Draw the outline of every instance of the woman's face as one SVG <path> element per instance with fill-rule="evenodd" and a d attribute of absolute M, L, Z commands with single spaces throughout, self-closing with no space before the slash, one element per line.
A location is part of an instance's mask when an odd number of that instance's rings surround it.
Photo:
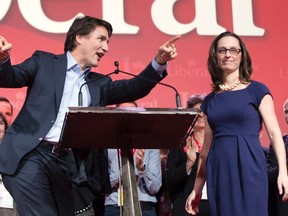
<path fill-rule="evenodd" d="M 201 103 L 197 103 L 199 104 L 194 105 L 193 109 L 192 107 L 193 111 L 195 111 L 200 112 L 199 116 L 194 126 L 194 129 L 199 130 L 204 129 L 205 127 L 205 121 L 203 112 L 201 112 L 200 105 L 201 107 Z"/>
<path fill-rule="evenodd" d="M 231 36 L 227 36 L 222 38 L 218 41 L 218 44 L 216 52 L 217 61 L 218 65 L 222 70 L 225 74 L 233 72 L 238 71 L 240 66 L 242 55 L 239 42 L 237 39 Z"/>
<path fill-rule="evenodd" d="M 5 134 L 5 124 L 3 120 L 3 119 L 0 118 L 0 141 L 1 141 Z"/>

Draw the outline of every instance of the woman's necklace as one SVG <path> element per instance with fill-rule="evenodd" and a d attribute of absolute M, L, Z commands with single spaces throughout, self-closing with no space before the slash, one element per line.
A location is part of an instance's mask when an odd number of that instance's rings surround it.
<path fill-rule="evenodd" d="M 237 87 L 240 83 L 241 85 L 241 81 L 240 80 L 236 80 L 231 84 L 220 84 L 219 86 L 220 90 L 225 91 L 230 91 Z"/>
<path fill-rule="evenodd" d="M 199 142 L 196 138 L 193 132 L 192 136 L 198 148 L 198 151 L 200 154 L 202 147 Z"/>

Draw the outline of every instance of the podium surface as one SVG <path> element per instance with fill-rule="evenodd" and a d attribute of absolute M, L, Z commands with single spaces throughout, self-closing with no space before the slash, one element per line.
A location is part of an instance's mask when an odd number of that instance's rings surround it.
<path fill-rule="evenodd" d="M 131 148 L 157 149 L 158 148 L 178 148 L 184 136 L 198 113 L 190 110 L 185 109 L 181 110 L 177 109 L 155 108 L 141 108 L 135 107 L 131 108 L 123 107 L 112 108 L 96 107 L 69 107 L 69 111 L 66 115 L 62 134 L 60 139 L 61 145 L 65 148 L 87 149 L 88 148 L 121 148 L 121 140 L 130 141 L 129 143 L 125 143 L 125 145 L 131 144 Z"/>

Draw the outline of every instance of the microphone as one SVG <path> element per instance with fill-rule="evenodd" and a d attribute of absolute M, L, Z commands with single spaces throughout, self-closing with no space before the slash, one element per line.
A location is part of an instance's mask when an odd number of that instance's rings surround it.
<path fill-rule="evenodd" d="M 175 91 L 176 95 L 176 103 L 177 109 L 182 109 L 181 101 L 180 96 L 178 92 L 175 87 L 171 86 L 171 85 L 160 82 L 155 81 L 141 76 L 135 75 L 131 73 L 126 72 L 121 70 L 119 70 L 119 63 L 118 61 L 114 61 L 114 64 L 116 68 L 115 72 L 116 71 L 121 72 L 121 73 L 136 77 L 143 79 L 147 81 L 162 85 L 173 89 Z"/>
<path fill-rule="evenodd" d="M 83 106 L 83 101 L 82 88 L 84 85 L 88 85 L 87 84 L 98 80 L 111 75 L 114 74 L 118 74 L 119 72 L 119 71 L 117 68 L 116 70 L 112 72 L 102 76 L 96 78 L 83 83 L 80 87 L 78 95 L 78 106 Z"/>

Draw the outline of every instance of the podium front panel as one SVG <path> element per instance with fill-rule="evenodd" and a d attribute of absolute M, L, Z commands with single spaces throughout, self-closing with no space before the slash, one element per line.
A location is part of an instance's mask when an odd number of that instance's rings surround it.
<path fill-rule="evenodd" d="M 181 143 L 182 139 L 185 135 L 189 127 L 192 123 L 197 115 L 197 113 L 189 110 L 146 108 L 124 108 L 120 107 L 116 108 L 74 107 L 70 107 L 65 119 L 60 141 L 63 147 L 68 148 L 84 149 L 91 148 L 121 148 L 121 145 L 130 145 L 131 148 L 158 149 L 159 148 L 177 148 Z"/>

